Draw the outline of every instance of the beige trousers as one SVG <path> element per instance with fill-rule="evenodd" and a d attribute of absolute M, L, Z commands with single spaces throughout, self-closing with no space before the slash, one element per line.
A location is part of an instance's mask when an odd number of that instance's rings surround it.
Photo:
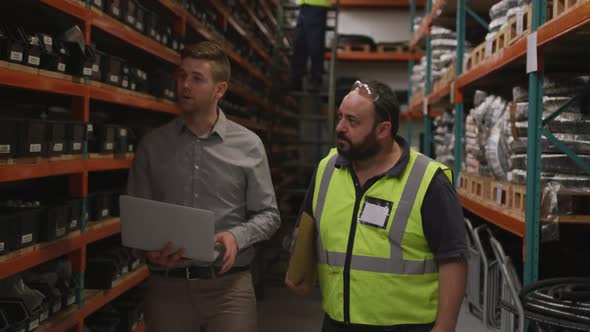
<path fill-rule="evenodd" d="M 152 332 L 257 332 L 258 327 L 255 295 L 250 271 L 243 271 L 208 280 L 186 280 L 178 278 L 169 278 L 158 275 L 152 275 L 148 281 L 145 300 L 145 311 L 146 331 Z"/>

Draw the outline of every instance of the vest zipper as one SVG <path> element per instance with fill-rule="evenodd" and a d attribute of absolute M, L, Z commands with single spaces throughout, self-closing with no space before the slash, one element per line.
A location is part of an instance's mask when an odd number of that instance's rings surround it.
<path fill-rule="evenodd" d="M 343 307 L 344 324 L 350 324 L 350 268 L 352 255 L 355 236 L 357 224 L 357 218 L 358 212 L 360 205 L 360 200 L 362 196 L 357 185 L 355 184 L 355 203 L 353 211 L 351 225 L 348 242 L 343 273 Z M 355 181 L 356 183 L 356 176 L 354 176 Z"/>

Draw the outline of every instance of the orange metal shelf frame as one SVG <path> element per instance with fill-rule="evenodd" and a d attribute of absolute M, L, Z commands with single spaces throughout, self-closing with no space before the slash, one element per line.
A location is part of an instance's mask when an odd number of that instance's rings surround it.
<path fill-rule="evenodd" d="M 384 53 L 362 52 L 338 52 L 337 54 L 338 60 L 347 61 L 401 61 L 420 60 L 423 54 L 403 53 Z M 325 54 L 325 59 L 329 60 L 331 58 L 331 54 L 327 51 Z"/>
<path fill-rule="evenodd" d="M 113 288 L 109 290 L 100 292 L 96 295 L 86 299 L 83 307 L 79 311 L 79 316 L 81 320 L 86 318 L 119 296 L 140 283 L 149 276 L 149 269 L 145 266 L 143 266 L 138 269 L 122 277 L 119 283 Z"/>
<path fill-rule="evenodd" d="M 590 2 L 584 2 L 575 9 L 540 26 L 537 32 L 537 40 L 538 46 L 543 46 L 567 34 L 580 27 L 590 23 Z M 483 64 L 463 74 L 456 79 L 456 84 L 457 88 L 462 88 L 476 81 L 481 79 L 503 67 L 526 55 L 527 51 L 527 38 L 523 37 L 515 42 L 512 46 L 500 51 L 488 59 L 485 60 Z"/>
<path fill-rule="evenodd" d="M 122 23 L 105 14 L 100 13 L 91 12 L 91 24 L 96 27 L 114 36 L 131 44 L 136 47 L 161 58 L 171 63 L 176 65 L 180 64 L 180 57 L 179 53 L 164 46 L 153 40 L 126 26 Z"/>
<path fill-rule="evenodd" d="M 468 197 L 463 193 L 459 193 L 459 197 L 463 207 L 469 210 L 485 220 L 502 228 L 520 237 L 524 237 L 525 233 L 525 221 L 514 216 L 506 213 L 503 210 L 486 205 L 476 201 Z"/>
<path fill-rule="evenodd" d="M 221 13 L 228 21 L 236 31 L 250 43 L 252 48 L 269 64 L 273 61 L 268 54 L 253 40 L 241 26 L 227 7 L 219 0 L 212 0 L 211 3 L 216 7 L 217 11 Z"/>
<path fill-rule="evenodd" d="M 26 164 L 6 165 L 0 166 L 0 182 L 16 181 L 36 178 L 47 177 L 79 173 L 83 173 L 84 169 L 84 160 L 72 160 L 70 161 L 64 161 L 46 162 Z"/>

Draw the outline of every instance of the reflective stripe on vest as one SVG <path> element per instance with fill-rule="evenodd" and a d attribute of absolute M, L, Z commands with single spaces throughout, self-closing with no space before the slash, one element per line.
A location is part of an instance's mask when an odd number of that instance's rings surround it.
<path fill-rule="evenodd" d="M 351 260 L 351 269 L 375 272 L 412 275 L 434 273 L 438 271 L 438 264 L 432 259 L 422 261 L 408 260 L 403 260 L 403 252 L 401 247 L 402 239 L 412 211 L 412 204 L 405 203 L 398 206 L 393 219 L 395 220 L 390 229 L 389 238 L 392 239 L 390 247 L 390 258 L 386 258 L 352 255 Z M 419 154 L 416 158 L 401 196 L 401 202 L 409 202 L 413 203 L 416 199 L 422 181 L 430 161 L 427 157 Z M 335 169 L 335 165 L 338 154 L 334 154 L 330 158 L 323 173 L 319 188 L 315 213 L 316 229 L 320 230 L 320 224 L 329 185 Z M 326 252 L 322 243 L 321 236 L 318 235 L 317 240 L 318 259 L 319 263 L 327 264 L 333 266 L 344 267 L 346 253 L 334 252 Z"/>

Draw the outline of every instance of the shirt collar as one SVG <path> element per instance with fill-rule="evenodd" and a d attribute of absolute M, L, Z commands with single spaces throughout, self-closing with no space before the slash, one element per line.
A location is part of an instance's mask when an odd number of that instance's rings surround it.
<path fill-rule="evenodd" d="M 211 135 L 216 134 L 223 140 L 225 139 L 227 132 L 227 124 L 228 120 L 226 116 L 222 110 L 218 107 L 218 118 L 211 132 Z M 185 120 L 181 117 L 177 117 L 176 125 L 179 135 L 188 130 Z"/>
<path fill-rule="evenodd" d="M 402 151 L 400 158 L 396 164 L 383 174 L 392 177 L 399 178 L 402 174 L 407 166 L 409 162 L 410 156 L 410 149 L 409 145 L 405 139 L 400 136 L 396 136 L 395 139 Z M 335 166 L 339 168 L 344 167 L 351 167 L 351 161 L 340 155 L 338 155 Z"/>

